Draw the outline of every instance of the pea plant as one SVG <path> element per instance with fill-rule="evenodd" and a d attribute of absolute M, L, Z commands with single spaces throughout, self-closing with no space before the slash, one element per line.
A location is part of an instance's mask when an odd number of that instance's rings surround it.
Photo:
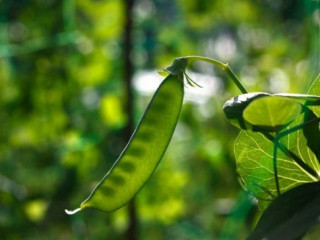
<path fill-rule="evenodd" d="M 186 71 L 187 66 L 194 61 L 204 61 L 215 65 L 225 70 L 242 94 L 226 101 L 223 108 L 226 118 L 241 131 L 235 142 L 235 154 L 237 165 L 237 170 L 244 188 L 258 200 L 259 206 L 263 213 L 253 232 L 247 238 L 248 240 L 263 239 L 300 239 L 320 220 L 320 131 L 319 127 L 320 117 L 320 77 L 317 77 L 307 94 L 299 94 L 281 93 L 273 94 L 262 92 L 248 93 L 228 64 L 209 58 L 197 56 L 187 56 L 175 59 L 172 65 L 160 72 L 165 78 L 154 94 L 131 138 L 115 163 L 85 200 L 81 203 L 80 207 L 72 211 L 66 210 L 67 214 L 73 214 L 86 208 L 90 207 L 109 212 L 120 208 L 136 195 L 152 175 L 165 152 L 174 132 L 180 113 L 184 96 L 184 79 L 187 85 L 195 87 L 201 87 L 189 77 Z"/>

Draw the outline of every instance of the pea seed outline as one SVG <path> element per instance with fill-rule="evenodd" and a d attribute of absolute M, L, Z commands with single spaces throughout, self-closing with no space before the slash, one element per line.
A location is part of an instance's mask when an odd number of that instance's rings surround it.
<path fill-rule="evenodd" d="M 125 205 L 131 198 L 137 194 L 152 175 L 163 156 L 168 146 L 171 139 L 179 117 L 183 101 L 184 91 L 183 74 L 174 75 L 170 74 L 165 78 L 156 91 L 131 137 L 126 146 L 112 167 L 96 186 L 88 197 L 81 203 L 80 207 L 72 211 L 65 210 L 67 214 L 73 214 L 85 208 L 90 207 L 109 212 L 115 211 Z M 150 149 L 150 142 L 154 142 L 156 148 Z M 149 157 L 148 163 L 142 161 Z M 144 140 L 148 142 L 143 146 Z"/>

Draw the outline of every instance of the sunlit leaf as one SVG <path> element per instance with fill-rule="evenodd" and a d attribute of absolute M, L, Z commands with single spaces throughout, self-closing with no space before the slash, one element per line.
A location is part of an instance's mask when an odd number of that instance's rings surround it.
<path fill-rule="evenodd" d="M 241 129 L 252 129 L 252 127 L 248 122 L 247 123 L 243 117 L 243 113 L 244 111 L 252 101 L 254 101 L 262 97 L 269 96 L 271 95 L 269 93 L 261 92 L 252 92 L 250 93 L 242 94 L 234 97 L 226 101 L 223 107 L 223 110 L 225 115 L 230 123 Z"/>
<path fill-rule="evenodd" d="M 319 151 L 318 146 L 319 125 L 317 118 L 320 112 L 317 103 L 319 99 L 320 89 L 319 77 L 314 83 L 310 89 L 309 94 L 276 94 L 277 98 L 282 97 L 289 98 L 310 106 L 311 110 L 305 109 L 303 114 L 299 114 L 284 130 L 294 127 L 307 121 L 311 121 L 300 129 L 289 134 L 280 139 L 280 144 L 288 151 L 278 150 L 277 154 L 276 165 L 278 172 L 280 188 L 281 193 L 304 183 L 318 181 L 320 169 L 317 157 Z M 255 196 L 259 199 L 260 206 L 265 207 L 268 203 L 261 200 L 271 200 L 275 198 L 276 192 L 273 161 L 274 135 L 268 134 L 256 133 L 248 131 L 242 131 L 239 136 L 235 144 L 235 153 L 237 161 L 237 169 L 246 188 Z M 253 108 L 250 116 L 247 111 L 246 120 L 257 124 L 260 120 L 253 115 Z M 311 173 L 297 164 L 293 158 L 297 158 L 311 170 Z M 283 106 L 283 109 L 279 108 L 276 112 L 275 117 L 282 114 L 284 110 L 287 106 Z M 259 105 L 259 98 L 256 103 L 252 102 L 253 106 Z M 291 107 L 295 111 L 294 103 Z M 263 121 L 270 121 L 270 119 L 263 119 Z M 292 113 L 286 113 L 290 116 Z M 292 116 L 287 118 L 289 120 Z M 266 100 L 271 97 L 267 97 Z"/>
<path fill-rule="evenodd" d="M 235 154 L 237 162 L 237 170 L 246 188 L 256 197 L 261 200 L 271 200 L 277 195 L 274 176 L 273 163 L 273 150 L 274 146 L 271 135 L 247 131 L 242 131 L 236 141 L 235 146 Z M 276 165 L 277 165 L 280 188 L 281 192 L 284 192 L 292 188 L 301 184 L 318 180 L 319 179 L 302 169 L 293 159 L 291 156 L 278 149 Z M 305 137 L 302 130 L 299 130 L 281 139 L 281 145 L 319 174 L 320 171 L 319 164 L 315 155 L 307 146 Z M 301 115 L 287 127 L 289 128 L 302 122 L 303 116 Z M 263 202 L 259 201 L 260 205 Z"/>
<path fill-rule="evenodd" d="M 246 121 L 253 125 L 261 127 L 265 127 L 273 129 L 279 129 L 285 125 L 291 122 L 301 111 L 302 105 L 299 103 L 291 99 L 278 96 L 265 96 L 267 97 L 262 97 L 251 102 L 246 108 L 243 113 L 243 116 Z"/>
<path fill-rule="evenodd" d="M 311 94 L 315 95 L 320 96 L 320 74 L 319 74 L 311 86 L 308 92 L 310 94 Z M 320 115 L 320 107 L 311 107 L 312 111 L 319 117 Z"/>

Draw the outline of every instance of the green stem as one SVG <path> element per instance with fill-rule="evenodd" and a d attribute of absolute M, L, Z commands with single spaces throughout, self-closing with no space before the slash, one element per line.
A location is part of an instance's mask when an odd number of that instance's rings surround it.
<path fill-rule="evenodd" d="M 232 80 L 243 94 L 248 92 L 237 77 L 233 72 L 228 63 L 223 63 L 219 61 L 210 58 L 199 56 L 186 56 L 182 58 L 184 58 L 192 60 L 197 60 L 207 62 L 215 65 L 221 68 L 222 70 L 226 71 L 229 76 L 230 76 Z"/>

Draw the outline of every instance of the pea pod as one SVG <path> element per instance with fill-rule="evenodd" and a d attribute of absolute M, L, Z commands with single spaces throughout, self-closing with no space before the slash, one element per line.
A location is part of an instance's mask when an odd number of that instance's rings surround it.
<path fill-rule="evenodd" d="M 170 141 L 177 123 L 181 108 L 184 94 L 183 74 L 177 75 L 170 75 L 165 78 L 155 93 L 145 112 L 127 145 L 117 160 L 109 171 L 95 188 L 87 199 L 83 201 L 78 209 L 71 211 L 66 210 L 66 213 L 73 214 L 85 208 L 90 207 L 96 208 L 105 211 L 113 211 L 118 209 L 123 206 L 138 193 L 143 186 L 153 173 L 165 152 Z"/>

